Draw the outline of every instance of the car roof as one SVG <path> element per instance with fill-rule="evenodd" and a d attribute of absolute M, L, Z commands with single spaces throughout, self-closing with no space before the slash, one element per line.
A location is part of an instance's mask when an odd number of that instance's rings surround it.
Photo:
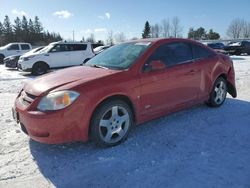
<path fill-rule="evenodd" d="M 30 45 L 30 43 L 18 42 L 13 42 L 8 44 L 25 44 Z"/>
<path fill-rule="evenodd" d="M 142 39 L 127 41 L 128 43 L 135 42 L 149 42 L 153 43 L 162 42 L 187 42 L 196 43 L 203 44 L 198 41 L 193 40 L 191 39 L 175 38 L 148 38 L 146 39 Z"/>
<path fill-rule="evenodd" d="M 85 42 L 67 42 L 67 41 L 58 41 L 58 42 L 53 42 L 49 44 L 88 44 L 88 43 L 85 43 Z M 90 44 L 90 43 L 89 44 Z"/>

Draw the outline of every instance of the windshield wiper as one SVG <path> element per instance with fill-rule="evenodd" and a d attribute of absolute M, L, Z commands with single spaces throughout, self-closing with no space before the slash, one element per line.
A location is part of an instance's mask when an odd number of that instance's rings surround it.
<path fill-rule="evenodd" d="M 104 66 L 93 64 L 89 65 L 92 67 L 99 68 L 108 69 L 110 69 Z"/>

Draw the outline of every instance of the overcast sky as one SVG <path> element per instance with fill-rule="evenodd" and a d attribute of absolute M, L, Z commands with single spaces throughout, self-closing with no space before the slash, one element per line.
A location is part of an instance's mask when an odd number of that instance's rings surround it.
<path fill-rule="evenodd" d="M 146 20 L 151 24 L 160 23 L 164 19 L 171 19 L 176 16 L 178 16 L 183 27 L 183 37 L 187 37 L 187 32 L 190 27 L 196 28 L 202 26 L 207 30 L 211 28 L 220 33 L 222 37 L 226 36 L 227 27 L 234 18 L 242 18 L 250 22 L 250 0 L 210 0 L 208 1 L 194 0 L 110 0 L 26 0 L 0 0 L 0 21 L 2 22 L 5 15 L 8 15 L 12 22 L 15 17 L 24 15 L 33 19 L 36 14 L 39 17 L 44 27 L 50 31 L 59 32 L 65 39 L 72 38 L 72 31 L 75 30 L 75 39 L 80 40 L 83 35 L 86 39 L 93 32 L 96 39 L 106 40 L 107 32 L 111 30 L 115 33 L 120 32 L 124 32 L 127 38 L 140 37 Z"/>

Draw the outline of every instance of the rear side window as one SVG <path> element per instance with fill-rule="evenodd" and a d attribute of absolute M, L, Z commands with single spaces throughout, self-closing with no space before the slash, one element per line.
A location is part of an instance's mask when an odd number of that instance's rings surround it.
<path fill-rule="evenodd" d="M 8 50 L 19 50 L 19 45 L 17 44 L 12 44 L 9 48 L 8 46 Z"/>
<path fill-rule="evenodd" d="M 51 52 L 62 52 L 69 51 L 69 49 L 67 45 L 65 44 L 58 44 L 54 46 L 51 50 Z"/>
<path fill-rule="evenodd" d="M 188 62 L 191 60 L 192 60 L 192 51 L 190 45 L 186 43 L 180 42 L 177 42 L 173 43 L 169 43 L 161 45 L 150 57 L 149 60 L 149 62 L 155 60 L 159 60 L 166 64 L 168 67 L 171 66 Z"/>
<path fill-rule="evenodd" d="M 192 44 L 193 53 L 194 57 L 194 59 L 201 59 L 216 56 L 214 55 L 216 54 L 211 51 L 203 47 L 198 45 Z"/>
<path fill-rule="evenodd" d="M 29 50 L 30 48 L 30 46 L 26 44 L 21 44 L 21 49 L 24 50 Z"/>
<path fill-rule="evenodd" d="M 86 44 L 74 44 L 74 51 L 86 50 L 87 46 Z"/>
<path fill-rule="evenodd" d="M 68 45 L 68 50 L 71 51 L 81 51 L 86 50 L 87 46 L 87 44 L 68 44 L 67 47 Z"/>

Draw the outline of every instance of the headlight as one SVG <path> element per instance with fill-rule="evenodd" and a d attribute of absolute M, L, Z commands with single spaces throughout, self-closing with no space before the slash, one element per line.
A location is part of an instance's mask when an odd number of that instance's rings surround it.
<path fill-rule="evenodd" d="M 62 91 L 54 92 L 50 93 L 42 98 L 37 107 L 39 110 L 44 111 L 48 111 L 59 110 L 65 108 L 70 105 L 77 99 L 80 94 L 74 91 L 69 91 L 65 90 L 67 91 Z"/>
<path fill-rule="evenodd" d="M 30 56 L 22 58 L 24 61 L 27 61 L 33 58 L 34 56 L 35 58 L 35 55 L 31 55 L 33 56 Z"/>

